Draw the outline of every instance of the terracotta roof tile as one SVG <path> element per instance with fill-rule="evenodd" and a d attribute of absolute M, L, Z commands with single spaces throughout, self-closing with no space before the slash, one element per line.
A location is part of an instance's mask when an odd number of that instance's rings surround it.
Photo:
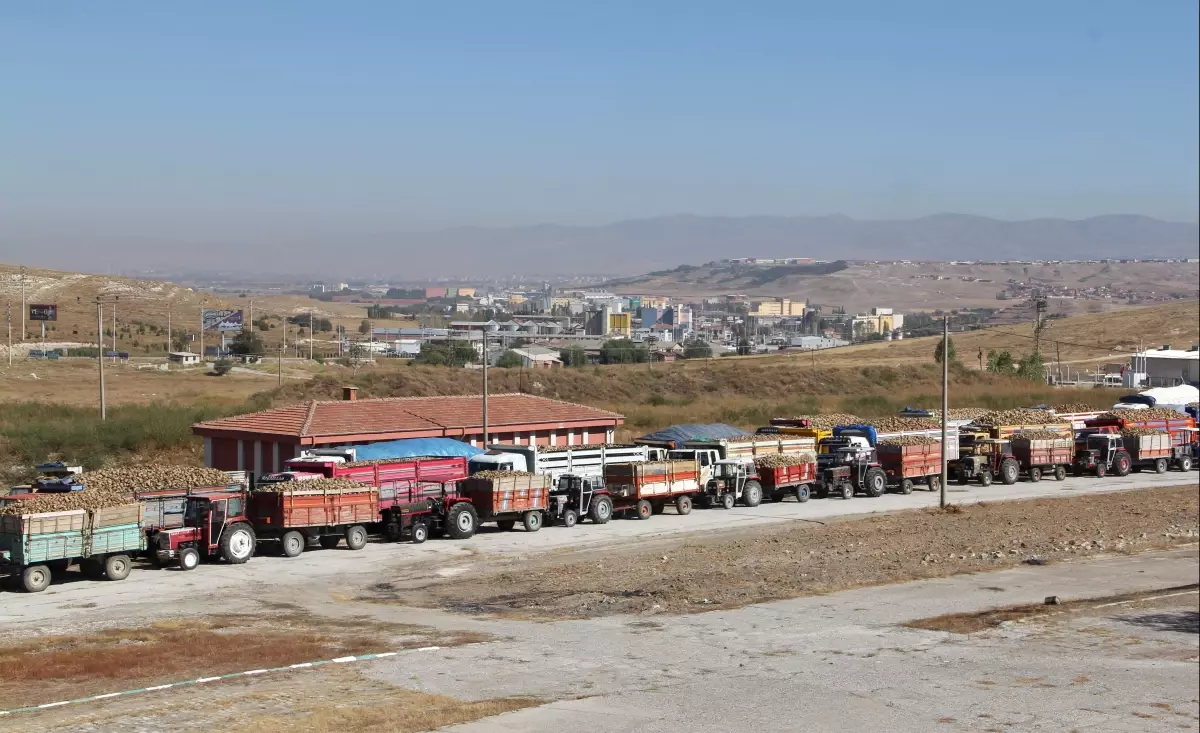
<path fill-rule="evenodd" d="M 226 431 L 296 436 L 300 437 L 345 436 L 405 432 L 426 432 L 478 428 L 482 421 L 482 406 L 478 395 L 369 399 L 353 401 L 315 401 L 205 422 L 193 426 L 195 432 Z M 489 427 L 540 424 L 551 425 L 596 421 L 617 424 L 623 421 L 623 415 L 582 405 L 524 394 L 498 394 L 489 396 Z"/>

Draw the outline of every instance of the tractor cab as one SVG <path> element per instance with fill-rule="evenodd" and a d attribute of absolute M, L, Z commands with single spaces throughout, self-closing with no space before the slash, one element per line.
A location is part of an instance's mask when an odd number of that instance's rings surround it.
<path fill-rule="evenodd" d="M 153 542 L 156 558 L 161 565 L 177 561 L 181 569 L 190 570 L 197 566 L 201 558 L 215 555 L 232 564 L 244 563 L 254 554 L 256 538 L 251 524 L 245 516 L 246 498 L 242 492 L 216 492 L 188 496 L 184 508 L 183 526 L 161 530 L 155 534 Z"/>
<path fill-rule="evenodd" d="M 1102 432 L 1083 433 L 1076 442 L 1076 448 L 1074 464 L 1074 474 L 1078 477 L 1091 472 L 1098 477 L 1102 477 L 1110 473 L 1120 476 L 1125 476 L 1130 472 L 1132 464 L 1130 455 L 1125 449 L 1122 436 L 1116 433 Z"/>
<path fill-rule="evenodd" d="M 549 492 L 549 513 L 552 519 L 568 527 L 573 526 L 581 519 L 592 513 L 594 501 L 599 494 L 607 495 L 603 478 L 599 476 L 585 476 L 567 473 L 560 475 Z M 611 500 L 606 498 L 607 515 L 601 516 L 605 522 L 611 515 Z"/>
<path fill-rule="evenodd" d="M 984 486 L 990 486 L 996 478 L 1006 485 L 1014 484 L 1019 477 L 1020 465 L 1013 455 L 1011 440 L 981 437 L 977 434 L 971 434 L 971 439 L 964 448 L 960 442 L 960 458 L 948 463 L 948 472 L 956 477 L 959 485 L 965 485 L 974 479 Z"/>

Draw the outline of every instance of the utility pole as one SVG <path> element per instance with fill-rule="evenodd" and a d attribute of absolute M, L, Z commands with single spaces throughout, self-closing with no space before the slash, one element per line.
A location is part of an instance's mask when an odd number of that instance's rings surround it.
<path fill-rule="evenodd" d="M 23 266 L 20 267 L 21 296 L 21 331 L 20 335 L 22 343 L 25 341 L 26 319 L 27 308 L 26 305 L 26 268 Z"/>
<path fill-rule="evenodd" d="M 277 386 L 282 386 L 282 360 L 283 346 L 279 346 L 277 349 Z"/>
<path fill-rule="evenodd" d="M 113 342 L 114 364 L 117 358 L 118 347 L 117 340 L 117 321 L 116 304 L 114 301 L 112 305 L 113 325 L 112 329 L 113 331 L 112 336 Z"/>
<path fill-rule="evenodd" d="M 102 421 L 106 420 L 106 403 L 104 369 L 103 338 L 103 302 L 97 297 L 98 348 L 99 383 L 100 403 L 100 417 Z"/>
<path fill-rule="evenodd" d="M 12 366 L 12 329 L 11 306 L 11 298 L 9 298 L 6 307 L 7 331 L 7 352 L 8 366 Z"/>
<path fill-rule="evenodd" d="M 487 451 L 488 437 L 488 335 L 485 330 L 483 333 L 483 375 L 482 379 L 483 383 L 482 412 L 482 448 Z"/>
<path fill-rule="evenodd" d="M 313 357 L 313 343 L 314 339 L 313 320 L 313 310 L 311 307 L 309 310 L 309 360 L 312 361 Z"/>
<path fill-rule="evenodd" d="M 172 328 L 171 317 L 171 312 L 168 307 L 167 317 L 168 315 L 168 322 L 167 327 L 168 333 L 167 350 L 169 355 L 173 348 Z"/>
<path fill-rule="evenodd" d="M 947 428 L 948 412 L 949 330 L 949 311 L 944 313 L 942 363 L 943 371 L 941 416 L 941 466 L 940 489 L 940 507 L 944 508 L 946 504 L 946 498 L 948 474 L 947 463 L 947 447 L 948 433 Z"/>
<path fill-rule="evenodd" d="M 202 364 L 205 360 L 204 341 L 204 309 L 202 304 L 200 310 L 200 315 L 199 346 L 200 360 Z"/>

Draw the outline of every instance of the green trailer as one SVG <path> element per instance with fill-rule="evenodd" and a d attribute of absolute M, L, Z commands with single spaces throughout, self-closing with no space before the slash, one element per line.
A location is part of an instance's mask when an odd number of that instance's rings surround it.
<path fill-rule="evenodd" d="M 143 506 L 137 504 L 94 510 L 82 509 L 58 512 L 0 516 L 0 574 L 19 577 L 23 588 L 28 592 L 40 592 L 49 586 L 55 574 L 64 572 L 74 563 L 78 561 L 84 574 L 94 579 L 121 580 L 128 576 L 133 558 L 146 551 Z"/>

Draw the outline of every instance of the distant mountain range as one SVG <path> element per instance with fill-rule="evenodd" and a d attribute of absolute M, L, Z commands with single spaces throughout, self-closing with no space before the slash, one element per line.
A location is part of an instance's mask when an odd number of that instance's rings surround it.
<path fill-rule="evenodd" d="M 811 257 L 819 259 L 909 259 L 913 260 L 1150 257 L 1195 257 L 1200 246 L 1200 225 L 1194 222 L 1169 222 L 1136 215 L 1108 215 L 1079 220 L 1049 219 L 1006 221 L 963 214 L 940 214 L 909 220 L 857 220 L 845 216 L 801 217 L 765 216 L 731 217 L 680 215 L 623 221 L 599 226 L 542 225 L 507 228 L 464 227 L 423 233 L 368 234 L 348 232 L 333 239 L 315 233 L 302 241 L 265 232 L 241 242 L 212 236 L 201 245 L 180 246 L 185 234 L 165 233 L 158 237 L 81 239 L 37 227 L 10 228 L 0 239 L 0 251 L 23 252 L 33 264 L 71 269 L 133 268 L 233 270 L 245 274 L 311 275 L 321 277 L 377 275 L 397 279 L 527 274 L 535 276 L 572 273 L 624 275 L 736 257 Z"/>
<path fill-rule="evenodd" d="M 503 229 L 466 228 L 443 231 L 421 238 L 457 262 L 488 262 L 497 272 L 518 271 L 514 263 L 531 272 L 592 272 L 631 274 L 685 263 L 694 264 L 725 258 L 750 257 L 810 257 L 818 259 L 890 259 L 933 260 L 972 259 L 1059 259 L 1177 257 L 1196 257 L 1200 244 L 1200 225 L 1193 222 L 1168 222 L 1137 215 L 1109 215 L 1080 220 L 1050 219 L 1007 221 L 961 214 L 941 214 L 910 220 L 858 220 L 843 216 L 811 217 L 708 217 L 685 215 L 625 221 L 592 227 L 549 225 Z"/>

